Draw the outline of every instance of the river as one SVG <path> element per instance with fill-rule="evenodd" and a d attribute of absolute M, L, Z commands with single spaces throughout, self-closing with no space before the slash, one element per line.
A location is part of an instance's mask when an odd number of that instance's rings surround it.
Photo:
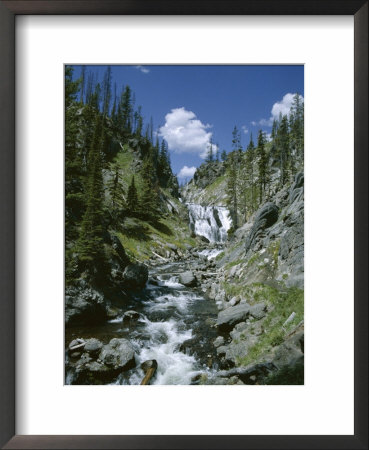
<path fill-rule="evenodd" d="M 123 372 L 114 380 L 112 384 L 140 384 L 145 374 L 140 367 L 143 361 L 155 359 L 159 365 L 151 384 L 176 385 L 188 385 L 195 376 L 200 373 L 216 371 L 218 368 L 215 348 L 212 344 L 217 335 L 214 325 L 217 314 L 217 310 L 214 302 L 206 298 L 198 289 L 186 287 L 178 282 L 178 274 L 188 269 L 188 264 L 178 262 L 155 267 L 150 270 L 150 276 L 149 281 L 145 289 L 132 299 L 126 309 L 136 311 L 141 314 L 139 319 L 123 323 L 122 316 L 100 325 L 85 327 L 72 327 L 66 329 L 66 344 L 76 338 L 88 339 L 93 337 L 98 339 L 104 344 L 117 337 L 129 339 L 135 350 L 136 368 Z M 73 384 L 73 369 L 68 369 L 66 373 L 66 384 Z M 68 355 L 66 351 L 67 364 Z"/>
<path fill-rule="evenodd" d="M 190 269 L 198 264 L 198 259 L 159 265 L 150 269 L 149 281 L 144 290 L 130 297 L 130 303 L 124 305 L 124 311 L 132 310 L 139 313 L 139 318 L 128 322 L 121 316 L 103 324 L 86 327 L 68 327 L 65 331 L 66 384 L 72 384 L 76 381 L 74 364 L 69 364 L 69 355 L 66 346 L 73 340 L 78 338 L 85 339 L 96 338 L 104 345 L 114 338 L 125 338 L 131 343 L 135 351 L 135 368 L 122 372 L 113 380 L 113 384 L 140 384 L 145 374 L 140 367 L 143 362 L 150 360 L 156 360 L 158 367 L 150 384 L 173 385 L 189 385 L 197 375 L 206 373 L 210 376 L 218 370 L 217 355 L 213 342 L 217 336 L 215 323 L 218 312 L 214 301 L 207 299 L 200 289 L 186 287 L 179 283 L 179 274 Z M 231 223 L 228 210 L 221 206 L 204 206 L 193 204 L 188 204 L 190 228 L 198 235 L 206 238 L 208 242 L 220 244 L 225 242 Z M 198 257 L 210 260 L 216 257 L 220 252 L 219 248 L 212 247 L 198 252 Z"/>

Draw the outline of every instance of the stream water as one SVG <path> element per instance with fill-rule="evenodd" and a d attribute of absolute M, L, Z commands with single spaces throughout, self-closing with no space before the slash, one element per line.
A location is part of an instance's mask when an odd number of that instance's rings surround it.
<path fill-rule="evenodd" d="M 158 369 L 150 384 L 161 384 L 165 385 L 178 384 L 182 385 L 191 383 L 191 379 L 199 373 L 214 371 L 218 369 L 215 349 L 212 343 L 217 336 L 214 324 L 217 312 L 214 302 L 207 299 L 196 289 L 186 287 L 178 282 L 178 273 L 185 271 L 188 266 L 181 263 L 172 263 L 156 267 L 150 271 L 150 278 L 156 284 L 148 284 L 145 290 L 141 292 L 137 298 L 133 298 L 127 308 L 140 312 L 140 319 L 123 324 L 123 317 L 119 317 L 99 326 L 89 327 L 76 327 L 66 329 L 66 344 L 76 337 L 86 339 L 93 337 L 98 339 L 105 344 L 115 337 L 128 339 L 134 347 L 136 355 L 136 368 L 122 373 L 113 384 L 140 384 L 144 374 L 140 367 L 141 363 L 147 360 L 155 359 L 158 364 Z M 66 372 L 66 384 L 73 384 L 73 371 Z"/>

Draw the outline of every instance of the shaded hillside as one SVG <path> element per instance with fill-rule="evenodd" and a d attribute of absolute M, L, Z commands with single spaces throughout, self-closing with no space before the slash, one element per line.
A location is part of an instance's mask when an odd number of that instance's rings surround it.
<path fill-rule="evenodd" d="M 65 177 L 66 315 L 67 321 L 94 321 L 105 320 L 110 306 L 117 298 L 124 299 L 132 289 L 144 288 L 147 280 L 147 268 L 140 263 L 155 255 L 166 258 L 174 249 L 184 250 L 195 243 L 188 233 L 186 208 L 178 201 L 178 182 L 171 169 L 169 153 L 165 142 L 153 137 L 152 120 L 145 126 L 140 107 L 135 107 L 133 94 L 128 86 L 123 86 L 120 97 L 112 94 L 110 69 L 108 67 L 101 83 L 89 83 L 90 77 L 73 80 L 73 69 L 67 66 L 65 76 Z M 132 272 L 143 275 L 137 277 L 138 283 L 132 283 Z"/>

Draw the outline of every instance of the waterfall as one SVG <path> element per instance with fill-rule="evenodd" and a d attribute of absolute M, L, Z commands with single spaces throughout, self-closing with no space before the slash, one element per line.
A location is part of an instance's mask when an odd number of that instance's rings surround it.
<path fill-rule="evenodd" d="M 213 243 L 216 242 L 224 242 L 227 238 L 227 232 L 230 228 L 232 222 L 227 208 L 220 206 L 203 206 L 196 204 L 188 203 L 187 205 L 189 213 L 190 225 L 191 230 L 197 235 L 203 236 Z"/>

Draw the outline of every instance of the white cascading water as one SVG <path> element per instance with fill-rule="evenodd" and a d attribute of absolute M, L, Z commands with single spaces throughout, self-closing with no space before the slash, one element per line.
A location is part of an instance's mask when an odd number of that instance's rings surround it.
<path fill-rule="evenodd" d="M 187 291 L 183 285 L 178 282 L 178 275 L 165 280 L 159 278 L 159 286 L 151 286 L 159 292 L 161 287 L 168 287 L 171 291 L 161 295 L 153 295 L 149 301 L 143 302 L 145 315 L 140 321 L 144 326 L 141 332 L 141 338 L 136 343 L 137 349 L 136 358 L 138 368 L 143 361 L 155 359 L 158 364 L 158 369 L 152 384 L 166 385 L 175 384 L 183 385 L 190 384 L 192 377 L 198 373 L 198 364 L 195 357 L 187 354 L 180 350 L 180 345 L 192 337 L 192 330 L 187 327 L 181 318 L 189 314 L 189 306 L 196 301 L 203 301 L 203 298 Z M 170 319 L 161 321 L 151 321 L 146 315 L 156 312 L 165 312 L 166 310 L 171 311 L 173 315 Z M 137 370 L 130 378 L 130 384 L 139 384 L 145 373 L 141 370 Z"/>
<path fill-rule="evenodd" d="M 226 207 L 218 206 L 205 206 L 189 203 L 187 205 L 189 213 L 190 225 L 192 231 L 197 235 L 203 236 L 208 239 L 212 243 L 221 243 L 226 241 L 227 237 L 227 231 L 231 228 L 232 222 L 228 209 Z"/>

